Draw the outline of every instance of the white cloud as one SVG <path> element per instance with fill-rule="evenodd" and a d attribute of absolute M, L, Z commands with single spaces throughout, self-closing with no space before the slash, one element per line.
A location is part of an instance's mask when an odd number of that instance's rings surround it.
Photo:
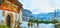
<path fill-rule="evenodd" d="M 44 13 L 44 12 L 48 13 L 49 12 L 53 12 L 54 10 L 52 6 L 54 5 L 55 7 L 55 5 L 50 3 L 50 0 L 24 0 L 21 2 L 23 3 L 23 7 L 29 9 L 31 11 L 32 11 L 33 14 Z M 54 0 L 51 0 L 52 1 Z M 34 11 L 35 10 L 37 11 Z"/>
<path fill-rule="evenodd" d="M 47 13 L 53 11 L 54 11 L 52 7 L 49 2 L 49 0 L 44 0 L 38 1 L 40 0 L 36 0 L 32 2 L 32 6 L 31 9 L 34 9 L 41 10 L 36 12 L 39 13 L 37 12 L 41 13 L 45 13 L 46 12 Z M 34 12 L 33 12 L 34 14 L 36 13 Z M 33 11 L 35 10 L 31 10 Z"/>
<path fill-rule="evenodd" d="M 56 0 L 56 4 L 55 7 L 56 9 L 60 9 L 60 0 Z"/>

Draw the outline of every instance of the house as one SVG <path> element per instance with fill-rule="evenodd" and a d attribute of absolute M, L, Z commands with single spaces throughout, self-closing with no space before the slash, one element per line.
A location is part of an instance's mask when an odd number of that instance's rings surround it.
<path fill-rule="evenodd" d="M 0 10 L 2 10 L 2 15 L 4 17 L 4 24 L 5 24 L 5 26 L 8 26 L 8 27 L 14 27 L 15 24 L 16 22 L 17 21 L 20 20 L 19 22 L 21 23 L 22 20 L 22 16 L 20 16 L 20 19 L 18 19 L 18 17 L 19 15 L 22 15 L 22 11 L 21 11 L 22 10 L 22 4 L 20 2 L 18 2 L 18 0 L 0 0 Z M 20 19 L 21 19 L 21 20 Z"/>

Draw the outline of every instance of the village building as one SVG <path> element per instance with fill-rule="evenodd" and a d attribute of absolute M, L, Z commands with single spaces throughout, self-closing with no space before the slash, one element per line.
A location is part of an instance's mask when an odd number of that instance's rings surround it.
<path fill-rule="evenodd" d="M 22 19 L 22 10 L 21 12 L 22 8 L 22 4 L 17 0 L 0 0 L 0 10 L 2 10 L 2 16 L 4 17 L 4 21 L 3 19 L 5 26 L 14 27 L 17 20 L 18 22 L 18 19 L 21 24 Z"/>

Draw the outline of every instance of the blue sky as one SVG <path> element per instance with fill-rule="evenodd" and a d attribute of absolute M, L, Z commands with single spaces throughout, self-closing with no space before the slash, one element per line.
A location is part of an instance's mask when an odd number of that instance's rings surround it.
<path fill-rule="evenodd" d="M 33 14 L 46 13 L 53 12 L 55 8 L 56 9 L 60 9 L 60 5 L 59 7 L 60 3 L 60 0 L 19 0 L 19 3 L 20 1 L 23 5 L 23 8 L 30 10 Z"/>

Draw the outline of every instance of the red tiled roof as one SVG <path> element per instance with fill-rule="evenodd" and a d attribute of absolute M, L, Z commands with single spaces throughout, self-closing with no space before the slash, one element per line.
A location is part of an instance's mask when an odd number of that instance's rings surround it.
<path fill-rule="evenodd" d="M 7 0 L 18 6 L 18 11 L 22 8 L 22 4 L 17 0 Z"/>
<path fill-rule="evenodd" d="M 19 6 L 22 6 L 22 4 L 17 0 L 7 0 Z"/>

